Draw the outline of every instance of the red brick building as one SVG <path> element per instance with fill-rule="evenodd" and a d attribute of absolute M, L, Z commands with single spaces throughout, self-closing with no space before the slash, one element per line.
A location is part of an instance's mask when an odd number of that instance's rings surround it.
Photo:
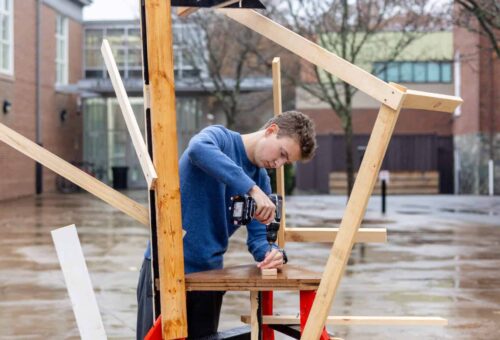
<path fill-rule="evenodd" d="M 82 7 L 89 4 L 91 0 L 3 0 L 0 15 L 8 24 L 0 28 L 4 31 L 0 35 L 8 39 L 0 41 L 0 123 L 4 124 L 45 147 L 68 161 L 77 161 L 81 159 L 82 151 L 81 141 L 82 119 L 77 96 L 71 93 L 71 84 L 75 84 L 81 77 L 82 53 Z M 37 182 L 35 162 L 1 142 L 0 145 L 0 200 L 32 194 L 37 191 L 55 191 L 55 174 L 45 168 L 37 176 L 42 179 Z"/>
<path fill-rule="evenodd" d="M 382 166 L 382 170 L 389 170 L 392 174 L 417 172 L 433 177 L 437 175 L 439 179 L 433 187 L 414 192 L 425 193 L 452 193 L 454 181 L 453 166 L 453 115 L 449 113 L 418 110 L 403 110 L 400 114 L 388 151 Z M 398 83 L 411 89 L 450 95 L 455 95 L 453 75 L 453 53 L 452 32 L 430 32 L 417 39 L 395 60 L 386 60 L 383 52 L 378 55 L 371 53 L 367 55 L 365 64 L 360 66 L 386 81 Z M 342 188 L 332 187 L 332 182 L 339 182 L 343 179 L 333 180 L 332 173 L 340 174 L 346 170 L 345 159 L 344 132 L 341 121 L 329 104 L 312 96 L 302 89 L 297 88 L 297 109 L 309 115 L 316 122 L 319 146 L 317 156 L 309 163 L 297 165 L 297 188 L 306 191 L 343 194 L 347 191 Z M 354 169 L 358 168 L 380 106 L 378 102 L 361 91 L 356 91 L 352 103 L 353 148 Z M 398 33 L 382 32 L 381 35 L 395 35 Z M 371 46 L 367 44 L 366 50 Z"/>
<path fill-rule="evenodd" d="M 456 183 L 457 193 L 480 194 L 487 194 L 492 190 L 494 194 L 500 194 L 500 61 L 491 47 L 491 43 L 486 36 L 476 33 L 478 29 L 477 22 L 473 22 L 473 26 L 469 29 L 454 27 L 454 44 L 455 56 L 458 66 L 456 70 L 459 75 L 457 79 L 457 86 L 464 101 L 463 105 L 455 114 L 453 128 L 455 150 L 455 170 L 457 174 Z M 500 39 L 500 32 L 496 31 L 497 40 Z"/>

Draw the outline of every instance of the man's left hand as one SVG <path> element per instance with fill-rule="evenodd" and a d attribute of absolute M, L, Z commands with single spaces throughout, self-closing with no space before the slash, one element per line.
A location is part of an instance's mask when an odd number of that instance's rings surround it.
<path fill-rule="evenodd" d="M 283 254 L 279 251 L 280 250 L 275 248 L 271 251 L 266 253 L 266 255 L 263 261 L 258 263 L 257 267 L 261 269 L 274 269 L 272 268 L 282 269 L 283 267 L 284 261 Z"/>

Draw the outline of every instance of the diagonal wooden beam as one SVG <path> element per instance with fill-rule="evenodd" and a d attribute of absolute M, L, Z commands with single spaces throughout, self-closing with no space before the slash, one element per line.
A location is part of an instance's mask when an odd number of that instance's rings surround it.
<path fill-rule="evenodd" d="M 191 14 L 196 12 L 199 8 L 195 7 L 178 7 L 177 10 L 177 15 L 180 17 L 186 17 Z"/>
<path fill-rule="evenodd" d="M 339 228 L 286 228 L 285 239 L 288 242 L 323 242 L 333 243 L 338 234 Z M 387 242 L 387 232 L 386 228 L 360 228 L 355 235 L 354 242 L 357 243 L 383 243 Z"/>
<path fill-rule="evenodd" d="M 145 207 L 106 185 L 95 178 L 57 156 L 6 126 L 0 123 L 0 140 L 20 152 L 74 183 L 107 203 L 123 212 L 141 223 L 145 225 L 149 225 L 149 212 Z"/>
<path fill-rule="evenodd" d="M 306 60 L 319 67 L 364 92 L 381 103 L 395 110 L 399 108 L 402 102 L 403 92 L 398 89 L 391 86 L 368 72 L 357 66 L 352 64 L 333 53 L 264 16 L 253 10 L 247 9 L 230 10 L 228 9 L 218 9 L 217 11 L 236 21 L 271 40 Z"/>
<path fill-rule="evenodd" d="M 444 326 L 448 325 L 448 320 L 440 317 L 427 317 L 405 316 L 329 316 L 326 321 L 326 324 L 331 325 L 344 325 L 348 326 L 357 325 L 398 326 L 404 325 L 425 326 Z M 262 324 L 296 325 L 300 325 L 300 316 L 294 315 L 264 315 L 262 318 Z M 250 316 L 246 315 L 241 315 L 241 322 L 248 324 L 250 323 Z"/>
<path fill-rule="evenodd" d="M 178 7 L 177 10 L 177 15 L 180 17 L 186 17 L 191 14 L 195 12 L 200 8 L 197 7 Z M 241 0 L 229 0 L 224 2 L 217 5 L 210 7 L 214 9 L 226 7 L 238 2 Z"/>
<path fill-rule="evenodd" d="M 463 100 L 459 97 L 432 93 L 407 89 L 406 96 L 403 104 L 403 108 L 418 109 L 453 113 L 457 107 L 463 103 Z"/>
<path fill-rule="evenodd" d="M 354 243 L 354 239 L 365 214 L 367 205 L 377 179 L 379 171 L 401 109 L 394 110 L 387 106 L 382 104 L 377 117 L 357 177 L 342 219 L 338 233 L 332 248 L 307 322 L 301 339 L 318 339 L 323 328 L 346 266 Z"/>
<path fill-rule="evenodd" d="M 147 182 L 149 190 L 153 189 L 157 176 L 156 171 L 150 157 L 149 156 L 147 148 L 135 117 L 132 107 L 130 103 L 123 83 L 121 78 L 110 46 L 106 38 L 102 43 L 101 50 L 108 72 L 120 106 L 127 128 L 132 140 L 134 148 Z"/>
<path fill-rule="evenodd" d="M 286 217 L 284 212 L 286 211 L 285 186 L 285 181 L 284 166 L 280 166 L 276 171 L 276 183 L 277 193 L 282 196 L 282 212 L 280 224 L 280 228 L 278 232 L 278 244 L 280 248 L 284 248 L 286 240 L 285 238 L 286 230 Z M 273 97 L 274 115 L 278 117 L 282 112 L 281 79 L 280 57 L 275 57 L 272 62 L 273 88 Z"/>

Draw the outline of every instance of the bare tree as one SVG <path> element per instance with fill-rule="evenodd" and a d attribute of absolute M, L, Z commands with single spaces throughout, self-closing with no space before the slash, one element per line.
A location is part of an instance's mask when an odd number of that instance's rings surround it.
<path fill-rule="evenodd" d="M 455 18 L 454 23 L 460 27 L 464 27 L 472 31 L 475 31 L 486 36 L 490 42 L 492 50 L 496 53 L 498 59 L 500 56 L 500 48 L 499 44 L 500 34 L 500 2 L 497 0 L 456 0 L 455 3 L 459 5 L 456 18 Z M 479 23 L 480 29 L 476 30 L 474 29 L 475 25 L 470 22 L 473 18 Z"/>
<path fill-rule="evenodd" d="M 429 0 L 315 0 L 288 0 L 275 3 L 274 19 L 283 23 L 294 31 L 317 42 L 322 46 L 348 61 L 370 70 L 373 62 L 373 55 L 383 56 L 383 62 L 392 61 L 404 53 L 405 48 L 428 31 L 442 30 L 444 23 Z M 353 97 L 357 89 L 315 66 L 308 64 L 303 68 L 300 77 L 293 77 L 289 80 L 314 98 L 327 103 L 340 119 L 345 136 L 346 171 L 348 182 L 348 195 L 352 190 L 354 179 L 352 110 Z M 371 49 L 377 53 L 365 53 Z"/>
<path fill-rule="evenodd" d="M 193 80 L 202 86 L 205 91 L 215 98 L 215 105 L 224 113 L 228 128 L 233 128 L 238 120 L 242 113 L 255 111 L 261 107 L 263 103 L 272 98 L 272 91 L 253 93 L 253 101 L 245 97 L 244 93 L 245 87 L 250 91 L 256 90 L 264 84 L 270 88 L 268 68 L 264 65 L 259 64 L 254 52 L 259 49 L 259 55 L 265 59 L 272 59 L 271 51 L 260 48 L 263 38 L 252 31 L 211 11 L 199 11 L 186 19 L 192 26 L 184 25 L 189 33 L 185 42 L 186 49 L 183 58 L 202 71 L 193 73 Z M 267 76 L 267 84 L 262 83 Z"/>

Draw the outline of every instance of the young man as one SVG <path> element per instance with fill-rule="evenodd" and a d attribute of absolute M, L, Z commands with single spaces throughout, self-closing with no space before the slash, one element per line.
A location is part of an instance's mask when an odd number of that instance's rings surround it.
<path fill-rule="evenodd" d="M 312 158 L 316 147 L 314 125 L 306 115 L 295 111 L 289 111 L 268 121 L 262 129 L 253 133 L 242 135 L 218 125 L 208 127 L 192 138 L 180 161 L 179 167 L 183 229 L 187 232 L 184 238 L 184 259 L 186 274 L 196 272 L 223 268 L 223 256 L 227 249 L 229 237 L 239 228 L 231 223 L 230 202 L 231 196 L 247 194 L 254 198 L 257 208 L 254 220 L 247 225 L 248 234 L 247 245 L 259 268 L 281 268 L 286 261 L 284 250 L 275 248 L 270 252 L 266 237 L 265 225 L 274 220 L 275 206 L 268 197 L 271 192 L 270 181 L 265 168 L 277 168 L 284 164 Z M 187 305 L 188 333 L 190 338 L 197 338 L 213 334 L 217 332 L 223 292 L 187 292 Z M 149 244 L 141 270 L 137 292 L 138 302 L 137 338 L 142 340 L 153 324 L 150 249 Z"/>

